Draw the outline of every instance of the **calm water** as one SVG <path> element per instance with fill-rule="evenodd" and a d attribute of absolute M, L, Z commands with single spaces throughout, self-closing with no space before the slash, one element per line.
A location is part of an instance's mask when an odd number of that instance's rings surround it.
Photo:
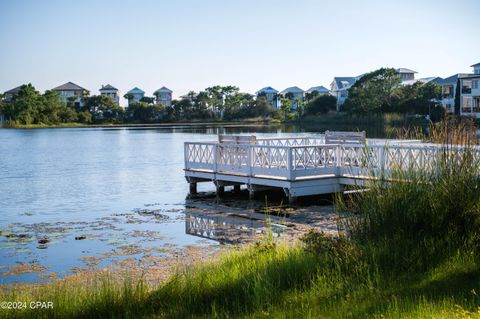
<path fill-rule="evenodd" d="M 131 247 L 156 248 L 152 253 L 163 253 L 158 247 L 184 247 L 190 245 L 218 245 L 217 242 L 186 234 L 185 219 L 183 213 L 188 187 L 183 175 L 183 141 L 214 140 L 217 133 L 255 133 L 259 135 L 285 135 L 282 129 L 258 126 L 244 127 L 179 127 L 166 128 L 72 129 L 0 130 L 0 283 L 15 281 L 28 282 L 42 280 L 41 275 L 56 273 L 60 276 L 67 274 L 73 267 L 105 266 L 132 255 L 141 255 L 141 251 L 131 251 Z M 47 267 L 37 272 L 23 272 L 12 274 L 12 267 L 20 265 Z M 213 190 L 213 185 L 206 183 L 199 186 L 200 191 Z M 89 256 L 101 256 L 102 260 L 93 263 Z M 294 132 L 302 130 L 296 128 L 289 128 Z M 86 240 L 74 240 L 83 236 Z"/>

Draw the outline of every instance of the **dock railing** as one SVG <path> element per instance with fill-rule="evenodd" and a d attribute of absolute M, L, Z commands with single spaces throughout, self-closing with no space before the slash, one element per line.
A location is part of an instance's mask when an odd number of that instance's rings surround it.
<path fill-rule="evenodd" d="M 455 153 L 459 156 L 465 150 L 466 146 L 446 146 L 438 144 L 421 144 L 417 141 L 408 142 L 378 143 L 356 144 L 326 144 L 324 137 L 257 139 L 255 144 L 229 144 L 210 142 L 185 142 L 185 170 L 201 170 L 219 174 L 236 174 L 250 177 L 283 179 L 292 181 L 304 178 L 339 177 L 361 178 L 380 177 L 389 177 L 393 169 L 410 170 L 434 174 L 438 169 L 443 156 L 449 151 L 451 160 L 455 160 Z M 470 147 L 473 158 L 478 164 L 480 160 L 480 149 L 476 147 Z"/>

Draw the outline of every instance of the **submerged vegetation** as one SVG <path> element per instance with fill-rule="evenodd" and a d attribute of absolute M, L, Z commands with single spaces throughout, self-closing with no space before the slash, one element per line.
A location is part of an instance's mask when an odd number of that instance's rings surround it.
<path fill-rule="evenodd" d="M 40 310 L 0 310 L 0 317 L 17 318 L 136 318 L 140 317 L 175 318 L 402 318 L 480 318 L 480 178 L 479 153 L 474 149 L 467 123 L 454 132 L 444 133 L 452 128 L 444 124 L 432 129 L 432 138 L 439 142 L 449 142 L 442 147 L 438 170 L 400 170 L 392 175 L 395 179 L 387 184 L 380 179 L 371 181 L 367 191 L 337 197 L 336 203 L 340 217 L 340 236 L 334 239 L 316 231 L 304 236 L 301 242 L 289 244 L 268 239 L 256 245 L 240 249 L 231 249 L 217 261 L 180 270 L 166 282 L 156 287 L 147 285 L 141 278 L 119 279 L 107 274 L 80 281 L 62 280 L 31 286 L 5 286 L 0 293 L 0 299 L 15 301 L 52 301 L 55 308 Z M 462 152 L 455 143 L 462 143 Z"/>

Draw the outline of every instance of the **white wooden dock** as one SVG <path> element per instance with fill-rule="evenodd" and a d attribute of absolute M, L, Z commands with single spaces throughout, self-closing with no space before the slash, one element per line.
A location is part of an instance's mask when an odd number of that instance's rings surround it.
<path fill-rule="evenodd" d="M 226 186 L 232 186 L 237 190 L 245 184 L 252 198 L 257 190 L 275 188 L 282 188 L 291 203 L 300 196 L 335 193 L 344 191 L 346 185 L 364 186 L 367 180 L 375 178 L 389 179 L 393 169 L 416 170 L 427 173 L 434 173 L 438 169 L 441 156 L 445 151 L 445 146 L 438 144 L 424 144 L 419 141 L 405 140 L 386 140 L 374 139 L 354 140 L 329 138 L 323 135 L 311 137 L 273 138 L 258 139 L 253 136 L 242 137 L 234 136 L 220 137 L 219 142 L 186 142 L 184 146 L 185 164 L 185 176 L 190 185 L 190 193 L 196 193 L 196 185 L 200 182 L 214 182 L 218 195 L 222 195 Z M 462 146 L 454 148 L 450 147 L 449 151 L 461 153 Z M 475 156 L 480 157 L 480 149 L 475 148 Z"/>

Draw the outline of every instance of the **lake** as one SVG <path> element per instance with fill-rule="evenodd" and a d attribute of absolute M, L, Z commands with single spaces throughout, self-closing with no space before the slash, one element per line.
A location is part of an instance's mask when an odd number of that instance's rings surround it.
<path fill-rule="evenodd" d="M 305 130 L 297 127 L 253 126 L 178 126 L 145 128 L 20 129 L 0 129 L 0 283 L 17 282 L 34 282 L 71 273 L 72 269 L 81 269 L 87 267 L 103 267 L 123 259 L 127 256 L 137 256 L 145 251 L 135 250 L 140 247 L 150 247 L 149 253 L 163 254 L 171 247 L 179 248 L 191 246 L 219 246 L 217 241 L 186 234 L 184 210 L 188 193 L 188 186 L 183 175 L 183 141 L 215 140 L 218 133 L 254 133 L 258 135 L 289 135 L 284 131 L 299 132 Z M 209 183 L 200 184 L 199 191 L 214 191 L 214 186 Z"/>

